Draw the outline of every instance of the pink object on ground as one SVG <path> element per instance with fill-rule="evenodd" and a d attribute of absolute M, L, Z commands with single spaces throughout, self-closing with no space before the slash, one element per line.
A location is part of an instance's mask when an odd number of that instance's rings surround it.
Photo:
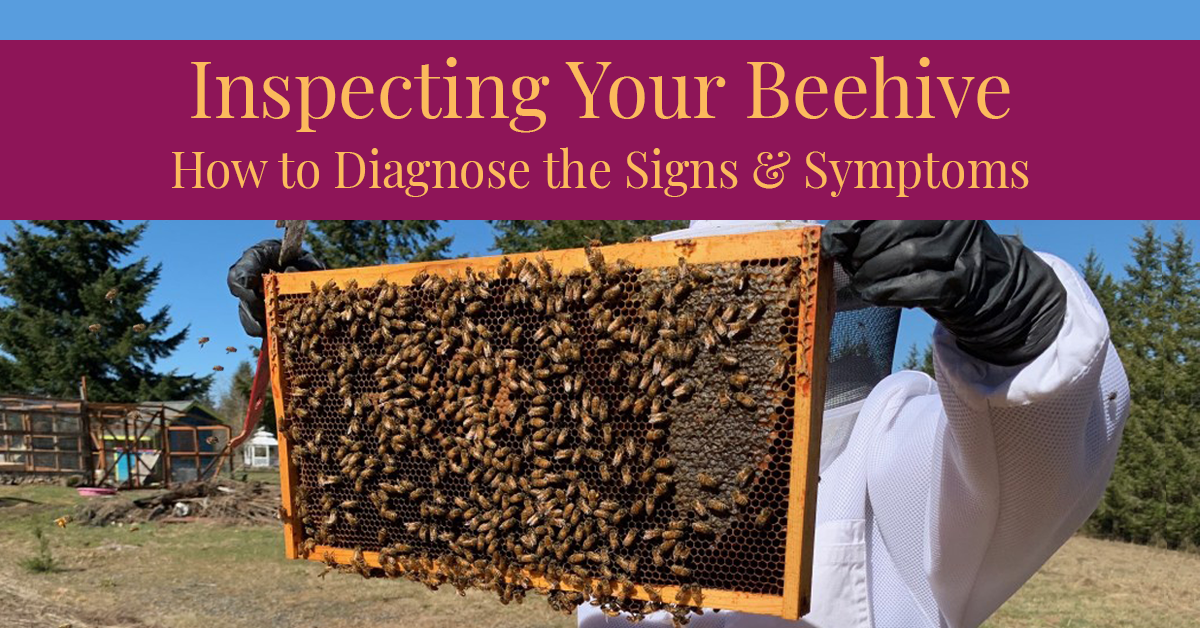
<path fill-rule="evenodd" d="M 106 497 L 115 495 L 117 491 L 113 488 L 97 487 L 78 487 L 77 490 L 78 494 L 85 497 Z"/>

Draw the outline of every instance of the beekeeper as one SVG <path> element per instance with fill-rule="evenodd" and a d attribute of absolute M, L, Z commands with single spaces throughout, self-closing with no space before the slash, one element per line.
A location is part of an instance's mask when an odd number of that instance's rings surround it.
<path fill-rule="evenodd" d="M 953 628 L 978 626 L 1020 587 L 1081 526 L 1099 502 L 1112 470 L 1129 404 L 1127 379 L 1110 339 L 1104 313 L 1080 276 L 1060 258 L 1031 251 L 1017 240 L 996 235 L 984 221 L 830 221 L 824 228 L 821 247 L 841 264 L 835 273 L 837 309 L 833 324 L 821 450 L 814 547 L 811 612 L 799 622 L 726 611 L 693 617 L 691 627 Z M 900 309 L 920 306 L 939 322 L 932 338 L 937 381 L 918 371 L 890 374 Z M 261 333 L 262 301 L 253 288 L 278 254 L 278 242 L 273 250 L 251 249 L 230 271 L 230 287 L 242 300 L 242 320 L 248 331 Z M 693 238 L 800 226 L 792 221 L 693 221 L 689 229 L 662 234 L 654 239 Z M 578 609 L 580 627 L 624 627 L 630 623 L 585 604 Z M 640 626 L 670 626 L 670 617 L 662 612 L 650 615 Z"/>

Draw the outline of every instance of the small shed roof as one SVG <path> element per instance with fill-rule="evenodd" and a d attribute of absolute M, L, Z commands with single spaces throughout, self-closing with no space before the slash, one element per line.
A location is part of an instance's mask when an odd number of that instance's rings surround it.
<path fill-rule="evenodd" d="M 161 406 L 164 410 L 165 418 L 172 423 L 183 423 L 195 425 L 215 425 L 224 423 L 214 411 L 203 404 L 194 401 L 144 401 L 139 403 L 139 407 L 145 410 L 153 412 Z"/>

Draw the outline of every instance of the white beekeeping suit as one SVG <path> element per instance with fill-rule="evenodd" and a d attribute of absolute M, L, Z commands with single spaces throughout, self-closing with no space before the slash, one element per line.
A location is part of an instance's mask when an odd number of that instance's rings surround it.
<path fill-rule="evenodd" d="M 1032 359 L 1007 367 L 975 357 L 966 343 L 939 324 L 933 339 L 937 381 L 919 372 L 899 372 L 880 381 L 863 401 L 826 411 L 817 505 L 811 613 L 798 623 L 771 617 L 728 612 L 708 613 L 694 618 L 689 626 L 859 628 L 976 627 L 1006 601 L 1084 523 L 1099 501 L 1112 470 L 1129 404 L 1127 377 L 1111 344 L 1105 315 L 1081 277 L 1064 261 L 1049 255 L 1039 255 L 1062 285 L 1065 301 L 1061 324 Z M 692 237 L 798 226 L 784 222 L 697 221 L 688 229 L 665 237 Z M 629 625 L 624 618 L 610 618 L 588 604 L 578 609 L 581 628 Z M 651 615 L 641 626 L 671 625 L 669 616 L 662 612 Z"/>

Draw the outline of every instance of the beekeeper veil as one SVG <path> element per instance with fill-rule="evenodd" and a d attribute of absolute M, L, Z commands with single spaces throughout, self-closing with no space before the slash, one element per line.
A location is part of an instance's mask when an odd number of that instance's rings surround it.
<path fill-rule="evenodd" d="M 840 265 L 834 264 L 834 286 L 836 297 L 836 311 L 832 325 L 821 446 L 820 468 L 823 472 L 845 448 L 864 400 L 875 386 L 891 373 L 900 316 L 900 309 L 873 306 L 859 299 L 849 287 L 849 278 Z M 652 240 L 665 240 L 758 232 L 771 230 L 794 229 L 814 224 L 814 221 L 781 221 L 730 220 L 726 221 L 691 221 L 689 228 L 655 235 Z"/>

